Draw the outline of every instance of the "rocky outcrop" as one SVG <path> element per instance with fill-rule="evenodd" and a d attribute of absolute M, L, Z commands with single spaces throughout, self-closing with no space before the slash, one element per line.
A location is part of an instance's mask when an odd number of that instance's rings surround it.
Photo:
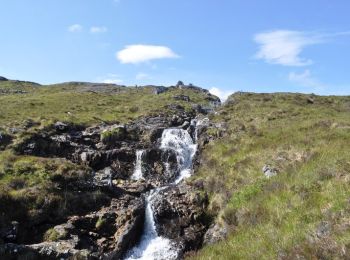
<path fill-rule="evenodd" d="M 86 179 L 68 179 L 57 176 L 55 180 L 55 192 L 69 194 L 68 200 L 75 200 L 67 203 L 68 209 L 56 218 L 54 216 L 59 207 L 48 215 L 43 211 L 30 220 L 31 227 L 21 226 L 19 233 L 27 237 L 31 230 L 37 229 L 32 245 L 27 239 L 17 239 L 17 230 L 2 236 L 0 251 L 0 257 L 5 256 L 10 259 L 20 255 L 42 259 L 74 258 L 91 259 L 120 259 L 127 250 L 139 241 L 145 217 L 145 194 L 155 188 L 174 182 L 179 175 L 178 160 L 175 150 L 161 148 L 160 139 L 165 128 L 176 128 L 188 131 L 194 140 L 198 134 L 192 120 L 196 112 L 186 112 L 182 109 L 175 108 L 176 113 L 170 115 L 160 115 L 144 117 L 124 125 L 117 124 L 111 125 L 103 124 L 87 128 L 63 122 L 58 122 L 28 137 L 15 145 L 15 151 L 19 154 L 35 156 L 64 158 L 87 169 Z M 184 185 L 177 187 L 172 185 L 158 193 L 153 205 L 159 234 L 174 240 L 182 252 L 199 248 L 201 246 L 208 222 L 204 212 L 207 202 L 206 198 L 195 192 L 195 188 Z M 135 168 L 136 152 L 140 149 L 144 150 L 141 163 L 143 179 L 137 180 L 130 180 Z M 80 209 L 79 202 L 83 203 L 88 193 L 99 193 L 104 195 L 97 203 L 90 203 L 95 207 Z M 12 228 L 10 220 L 6 220 L 8 225 L 8 232 Z M 14 239 L 2 239 L 13 235 Z"/>
<path fill-rule="evenodd" d="M 202 196 L 191 187 L 186 185 L 181 185 L 179 186 L 171 186 L 161 191 L 158 196 L 154 199 L 153 206 L 155 218 L 157 225 L 157 230 L 160 235 L 172 239 L 185 251 L 198 249 L 202 245 L 203 237 L 207 229 L 208 220 L 204 210 L 207 206 L 208 200 L 206 196 Z"/>
<path fill-rule="evenodd" d="M 111 200 L 110 206 L 101 208 L 99 211 L 83 216 L 74 216 L 70 217 L 67 223 L 55 226 L 46 232 L 46 237 L 47 241 L 41 243 L 29 245 L 17 245 L 8 243 L 0 245 L 0 256 L 10 259 L 15 259 L 19 256 L 28 257 L 22 259 L 98 259 L 120 259 L 123 254 L 131 247 L 136 244 L 142 230 L 143 224 L 145 203 L 143 198 L 139 197 L 137 198 L 126 194 L 122 196 Z"/>

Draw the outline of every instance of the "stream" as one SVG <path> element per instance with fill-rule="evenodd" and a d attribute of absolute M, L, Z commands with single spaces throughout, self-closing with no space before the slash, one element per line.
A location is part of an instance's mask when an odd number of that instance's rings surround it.
<path fill-rule="evenodd" d="M 139 243 L 126 254 L 126 260 L 136 259 L 153 260 L 178 259 L 179 250 L 173 242 L 169 239 L 158 235 L 157 232 L 152 205 L 153 199 L 158 196 L 160 191 L 172 185 L 176 185 L 182 181 L 182 180 L 191 176 L 192 168 L 192 160 L 197 150 L 197 146 L 190 135 L 186 130 L 174 128 L 164 129 L 162 135 L 160 145 L 160 150 L 172 150 L 176 153 L 177 165 L 177 171 L 170 174 L 178 174 L 174 182 L 168 184 L 151 190 L 145 199 L 146 201 L 145 218 L 143 232 Z M 143 178 L 142 171 L 142 156 L 145 150 L 138 150 L 136 153 L 136 160 L 134 174 L 132 175 L 132 179 L 137 180 Z M 190 123 L 195 127 L 196 121 L 194 120 Z M 165 169 L 169 171 L 169 167 L 166 166 L 167 162 L 162 162 L 166 165 Z"/>

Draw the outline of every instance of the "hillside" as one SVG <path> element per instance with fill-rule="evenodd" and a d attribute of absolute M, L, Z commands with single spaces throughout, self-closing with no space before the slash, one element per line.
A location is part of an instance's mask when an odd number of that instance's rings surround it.
<path fill-rule="evenodd" d="M 28 82 L 1 80 L 0 86 L 0 258 L 13 259 L 20 257 L 27 259 L 67 259 L 73 257 L 82 257 L 88 259 L 96 259 L 109 256 L 118 259 L 137 243 L 142 233 L 146 207 L 145 194 L 157 187 L 174 181 L 181 173 L 176 161 L 179 154 L 173 149 L 161 150 L 158 143 L 165 128 L 177 127 L 178 134 L 189 136 L 190 122 L 198 114 L 211 112 L 221 101 L 206 90 L 190 85 L 179 84 L 168 88 L 159 86 L 130 87 L 105 84 L 72 82 L 48 86 Z M 201 220 L 197 221 L 201 232 L 185 242 L 191 248 L 197 248 L 205 230 Z M 145 151 L 140 163 L 144 177 L 136 180 L 133 176 L 138 151 Z M 182 230 L 193 224 L 191 218 L 177 213 L 177 216 L 188 223 Z M 179 211 L 187 201 L 193 197 L 186 197 L 184 201 L 178 201 Z M 203 210 L 194 203 L 193 210 L 198 210 L 199 214 L 204 214 Z M 185 187 L 189 195 L 193 193 L 191 187 Z M 168 226 L 164 224 L 165 232 L 172 232 Z M 167 146 L 173 146 L 172 140 Z M 169 138 L 176 138 L 175 134 Z"/>
<path fill-rule="evenodd" d="M 233 94 L 221 107 L 219 99 L 204 89 L 190 85 L 129 87 L 110 84 L 72 82 L 46 86 L 29 82 L 0 79 L 0 258 L 9 259 L 107 259 L 137 259 L 143 257 L 178 259 L 346 259 L 350 253 L 350 158 L 350 96 L 323 96 L 288 93 L 258 94 L 241 92 Z"/>
<path fill-rule="evenodd" d="M 350 252 L 350 206 L 349 202 L 350 194 L 350 97 L 321 96 L 283 93 L 270 94 L 236 93 L 209 119 L 213 122 L 221 122 L 221 130 L 211 134 L 217 138 L 203 148 L 199 168 L 191 180 L 195 183 L 201 183 L 210 196 L 209 212 L 215 219 L 216 225 L 209 230 L 208 243 L 227 237 L 224 241 L 206 247 L 190 258 L 200 259 L 348 259 Z"/>

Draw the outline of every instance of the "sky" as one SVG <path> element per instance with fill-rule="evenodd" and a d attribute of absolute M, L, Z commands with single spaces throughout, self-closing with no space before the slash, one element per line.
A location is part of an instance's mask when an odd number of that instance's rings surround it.
<path fill-rule="evenodd" d="M 209 89 L 213 93 L 224 99 L 231 93 L 237 91 L 268 92 L 297 92 L 323 94 L 350 95 L 350 15 L 350 0 L 344 0 L 146 0 L 1 0 L 0 29 L 0 75 L 12 79 L 26 80 L 46 84 L 73 81 L 101 82 L 128 85 L 174 85 L 179 80 Z"/>

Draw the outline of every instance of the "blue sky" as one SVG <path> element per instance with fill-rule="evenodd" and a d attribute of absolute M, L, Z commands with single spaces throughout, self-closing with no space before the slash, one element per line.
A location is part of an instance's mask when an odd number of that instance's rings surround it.
<path fill-rule="evenodd" d="M 0 75 L 10 78 L 34 81 L 44 84 L 71 81 L 111 82 L 129 85 L 159 84 L 166 85 L 175 84 L 178 79 L 204 87 L 223 97 L 234 91 L 274 92 L 281 91 L 327 94 L 350 94 L 349 64 L 350 60 L 350 1 L 346 0 L 263 0 L 204 0 L 15 0 L 1 0 L 0 31 Z"/>

